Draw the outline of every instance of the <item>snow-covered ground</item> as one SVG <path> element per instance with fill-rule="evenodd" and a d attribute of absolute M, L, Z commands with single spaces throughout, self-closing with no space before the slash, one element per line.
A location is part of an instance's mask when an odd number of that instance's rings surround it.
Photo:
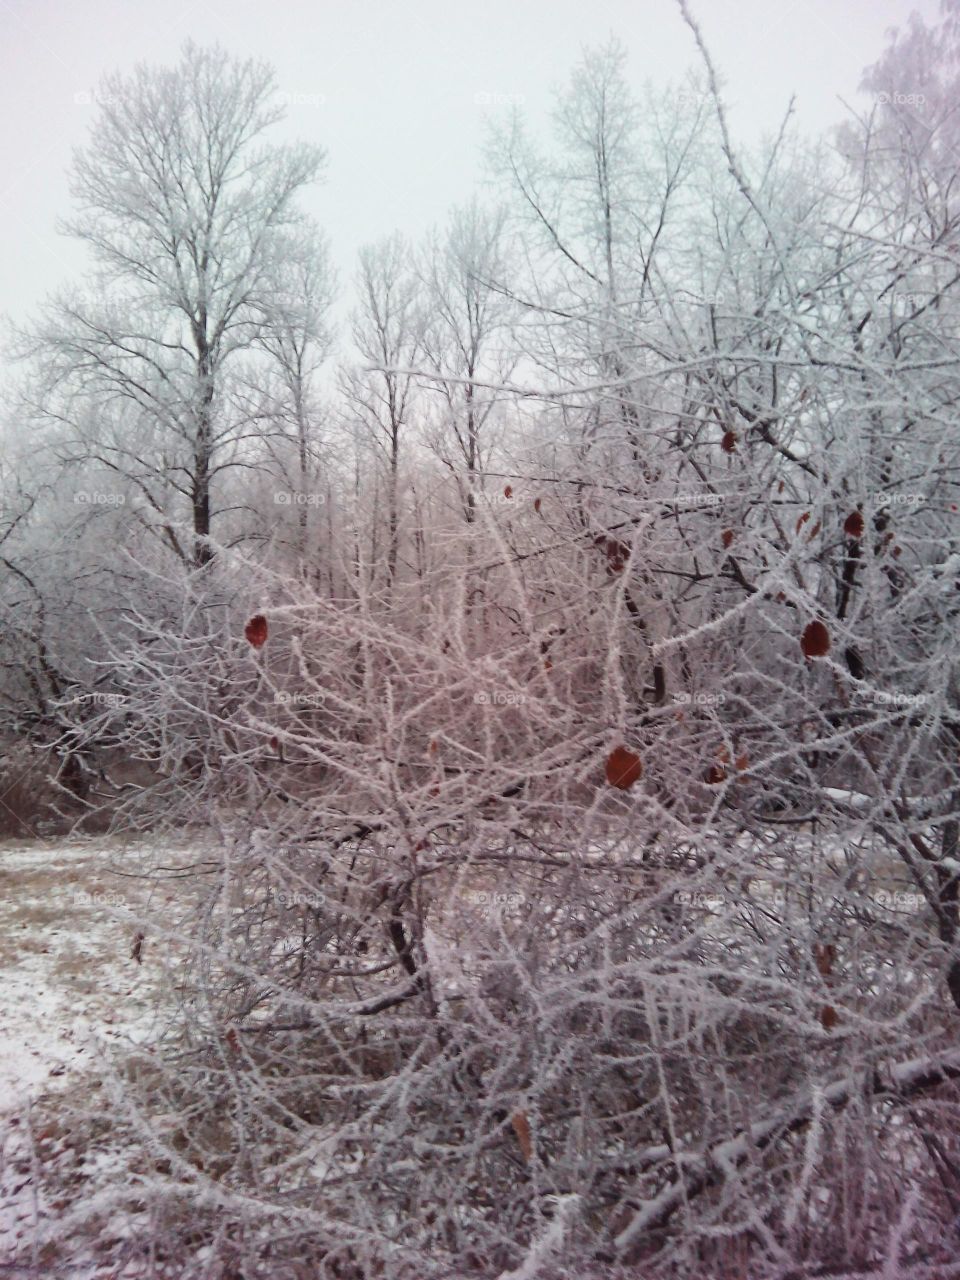
<path fill-rule="evenodd" d="M 203 839 L 185 838 L 175 844 L 154 839 L 130 841 L 102 837 L 84 840 L 0 845 L 0 1243 L 0 1274 L 32 1278 L 61 1273 L 46 1267 L 43 1246 L 57 1231 L 58 1202 L 49 1202 L 43 1169 L 81 1169 L 84 1189 L 108 1160 L 127 1165 L 123 1150 L 75 1149 L 69 1122 L 59 1123 L 57 1117 L 85 1107 L 95 1109 L 103 1051 L 148 1039 L 163 1011 L 157 996 L 163 965 L 173 960 L 168 937 L 161 946 L 155 929 L 168 924 L 195 882 L 175 872 L 202 857 Z M 470 969 L 475 942 L 523 925 L 524 891 L 480 874 L 467 878 L 430 922 L 425 943 L 447 998 L 460 997 L 479 976 Z M 920 901 L 884 869 L 872 890 L 875 903 L 888 914 L 920 911 Z M 676 904 L 703 913 L 703 936 L 714 935 L 724 896 L 677 890 Z M 751 876 L 751 897 L 762 905 L 782 905 L 783 869 L 773 860 L 762 877 Z M 69 1272 L 73 1280 L 127 1280 L 124 1271 L 100 1265 L 81 1248 Z M 169 879 L 144 874 L 159 864 L 170 871 Z M 114 1235 L 128 1236 L 136 1223 L 119 1222 Z M 842 841 L 829 850 L 842 863 Z M 318 1176 L 326 1167 L 319 1147 Z"/>
<path fill-rule="evenodd" d="M 182 889 L 182 880 L 155 884 L 141 876 L 145 857 L 158 853 L 157 842 L 126 843 L 107 837 L 62 843 L 7 844 L 0 846 L 0 1060 L 0 1265 L 26 1268 L 23 1275 L 41 1275 L 34 1252 L 37 1220 L 51 1212 L 38 1186 L 36 1161 L 55 1158 L 59 1147 L 37 1118 L 59 1094 L 80 1097 L 90 1092 L 98 1055 L 112 1044 L 135 1043 L 149 1034 L 156 1011 L 157 954 L 151 950 L 151 923 Z M 174 865 L 191 860 L 190 849 L 165 847 L 163 861 Z"/>

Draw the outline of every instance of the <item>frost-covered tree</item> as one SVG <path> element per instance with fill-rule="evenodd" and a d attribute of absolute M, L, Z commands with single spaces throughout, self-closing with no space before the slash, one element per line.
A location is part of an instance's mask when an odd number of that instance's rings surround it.
<path fill-rule="evenodd" d="M 400 553 L 404 450 L 412 428 L 411 418 L 417 385 L 413 372 L 423 348 L 424 314 L 421 286 L 416 274 L 411 247 L 402 236 L 396 235 L 361 250 L 356 286 L 357 302 L 351 325 L 356 361 L 343 370 L 341 382 L 347 416 L 355 431 L 360 449 L 373 453 L 374 465 L 357 482 L 384 496 L 386 515 L 384 569 L 388 590 L 396 580 Z M 375 566 L 379 560 L 376 550 L 379 527 L 375 523 L 372 533 L 373 545 L 370 560 Z"/>
<path fill-rule="evenodd" d="M 617 48 L 588 55 L 559 100 L 554 150 L 534 148 L 514 129 L 498 149 L 509 207 L 509 261 L 482 226 L 435 248 L 418 275 L 400 240 L 363 256 L 354 366 L 342 383 L 343 415 L 377 451 L 374 484 L 355 483 L 325 551 L 339 572 L 321 582 L 240 542 L 217 549 L 216 582 L 167 556 L 125 612 L 129 634 L 103 654 L 127 701 L 92 725 L 156 768 L 157 781 L 125 800 L 124 822 L 160 803 L 170 822 L 202 821 L 216 834 L 187 903 L 163 925 L 186 955 L 174 1025 L 112 1084 L 117 1116 L 152 1159 L 73 1211 L 94 1235 L 108 1213 L 150 1214 L 144 1257 L 184 1257 L 183 1218 L 204 1250 L 192 1273 L 451 1280 L 593 1280 L 953 1275 L 957 1255 L 960 954 L 956 491 L 960 378 L 948 152 L 933 151 L 895 119 L 855 121 L 834 151 L 802 145 L 789 126 L 751 153 L 731 135 L 716 70 L 684 5 L 705 70 L 677 108 L 639 109 Z M 428 437 L 439 398 L 458 449 L 453 483 L 415 443 Z M 510 475 L 484 443 L 480 416 L 495 397 L 514 431 L 498 442 Z M 910 81 L 895 39 L 880 66 L 900 94 Z M 460 482 L 494 491 L 500 499 L 463 510 Z M 907 46 L 932 57 L 937 43 L 914 27 Z"/>
<path fill-rule="evenodd" d="M 298 322 L 276 314 L 291 237 L 305 228 L 296 198 L 322 167 L 323 153 L 314 147 L 270 143 L 267 134 L 283 113 L 274 103 L 273 73 L 262 63 L 233 61 L 224 51 L 187 45 L 177 67 L 140 66 L 131 76 L 113 75 L 105 80 L 90 141 L 76 156 L 71 186 L 77 210 L 64 229 L 89 247 L 96 265 L 84 291 L 67 292 L 50 307 L 23 345 L 38 356 L 42 373 L 32 406 L 39 426 L 53 423 L 79 459 L 91 458 L 130 481 L 156 513 L 161 530 L 177 556 L 201 566 L 208 562 L 219 504 L 216 491 L 228 471 L 244 464 L 262 428 L 230 403 L 230 376 L 239 359 L 261 348 L 268 335 Z"/>
<path fill-rule="evenodd" d="M 495 424 L 499 388 L 509 381 L 516 358 L 508 330 L 515 310 L 504 295 L 506 281 L 510 278 L 505 241 L 505 212 L 487 211 L 475 203 L 452 213 L 446 232 L 434 235 L 423 252 L 421 269 L 429 318 L 424 335 L 424 368 L 436 371 L 433 447 L 455 479 L 466 520 L 473 523 L 484 472 L 490 469 L 494 441 L 488 439 Z"/>

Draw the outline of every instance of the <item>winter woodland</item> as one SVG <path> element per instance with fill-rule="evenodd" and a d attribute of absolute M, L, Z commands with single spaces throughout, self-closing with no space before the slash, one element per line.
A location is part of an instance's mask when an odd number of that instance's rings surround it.
<path fill-rule="evenodd" d="M 479 194 L 419 244 L 394 236 L 363 251 L 353 281 L 335 281 L 326 239 L 299 208 L 309 183 L 336 184 L 319 149 L 272 140 L 281 113 L 269 67 L 189 44 L 176 67 L 144 67 L 109 79 L 73 173 L 68 232 L 89 250 L 90 270 L 12 334 L 0 491 L 0 728 L 8 835 L 140 836 L 135 881 L 150 891 L 117 934 L 157 983 L 152 1033 L 97 1057 L 93 1082 L 57 1103 L 74 1154 L 28 1164 L 38 1209 L 14 1274 L 239 1280 L 805 1280 L 810 1277 L 941 1280 L 960 1271 L 960 8 L 900 30 L 864 75 L 859 110 L 821 141 L 801 137 L 788 113 L 759 147 L 733 137 L 711 52 L 684 4 L 694 72 L 668 91 L 636 86 L 615 42 L 583 54 L 542 132 L 518 110 L 490 136 Z M 193 848 L 172 866 L 166 835 Z"/>

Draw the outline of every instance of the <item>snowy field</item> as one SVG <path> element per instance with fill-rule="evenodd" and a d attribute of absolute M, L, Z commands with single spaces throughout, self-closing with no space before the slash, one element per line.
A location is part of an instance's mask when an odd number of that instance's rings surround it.
<path fill-rule="evenodd" d="M 0 1275 L 32 1280 L 53 1276 L 82 1280 L 135 1280 L 138 1262 L 116 1264 L 147 1226 L 146 1217 L 103 1201 L 102 1174 L 140 1171 L 139 1154 L 113 1141 L 104 1078 L 111 1060 L 119 1067 L 130 1051 L 162 1031 L 161 979 L 178 963 L 176 946 L 161 935 L 198 881 L 181 873 L 203 857 L 201 837 L 172 844 L 150 839 L 126 842 L 108 836 L 65 842 L 8 843 L 0 847 L 0 962 L 3 966 L 0 1011 Z M 425 941 L 446 998 L 460 996 L 477 980 L 470 959 L 475 943 L 521 921 L 524 894 L 483 873 L 458 877 L 458 885 L 433 916 Z M 99 1263 L 86 1248 L 82 1218 L 70 1229 L 78 1204 L 107 1207 L 105 1241 L 113 1241 L 113 1261 Z M 874 881 L 874 900 L 889 913 L 919 911 L 894 867 L 886 867 Z M 724 909 L 723 895 L 676 893 L 677 906 L 701 913 L 703 936 L 715 937 Z M 779 867 L 772 878 L 751 878 L 750 894 L 756 903 L 784 910 Z M 64 1270 L 58 1263 L 64 1246 L 72 1261 Z"/>
<path fill-rule="evenodd" d="M 54 1274 L 44 1268 L 44 1229 L 55 1225 L 58 1205 L 46 1203 L 38 1187 L 38 1162 L 82 1166 L 84 1175 L 92 1173 L 97 1159 L 73 1148 L 69 1126 L 50 1121 L 75 1103 L 92 1102 L 99 1084 L 97 1060 L 111 1050 L 135 1045 L 155 1030 L 158 955 L 151 943 L 151 924 L 173 900 L 181 880 L 158 885 L 139 876 L 143 859 L 161 852 L 155 843 L 130 844 L 104 837 L 66 843 L 8 843 L 0 847 L 0 959 L 3 968 L 0 1004 L 0 1234 L 0 1275 L 34 1276 Z M 165 864 L 175 867 L 192 859 L 187 848 L 162 849 Z M 70 1276 L 99 1276 L 94 1266 L 87 1272 L 71 1269 Z"/>

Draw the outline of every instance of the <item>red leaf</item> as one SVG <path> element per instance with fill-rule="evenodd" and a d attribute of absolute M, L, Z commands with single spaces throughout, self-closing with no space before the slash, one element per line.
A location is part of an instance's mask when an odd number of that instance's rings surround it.
<path fill-rule="evenodd" d="M 253 647 L 258 648 L 262 647 L 268 638 L 268 627 L 266 618 L 258 613 L 247 622 L 244 633 L 247 640 Z"/>
<path fill-rule="evenodd" d="M 735 766 L 738 772 L 742 772 L 746 771 L 749 765 L 749 759 L 747 754 L 741 754 L 736 757 L 735 762 Z"/>
<path fill-rule="evenodd" d="M 734 539 L 734 532 L 729 529 L 723 531 L 722 536 L 722 543 L 725 548 L 729 548 Z"/>
<path fill-rule="evenodd" d="M 862 537 L 864 530 L 864 519 L 860 511 L 855 511 L 848 515 L 844 523 L 844 531 L 847 536 L 853 539 L 858 539 Z"/>
<path fill-rule="evenodd" d="M 735 452 L 738 437 L 734 431 L 727 431 L 722 438 L 721 443 L 721 447 L 725 452 L 730 453 Z"/>
<path fill-rule="evenodd" d="M 541 497 L 537 497 L 534 501 L 534 510 L 539 513 L 541 509 L 542 501 Z"/>
<path fill-rule="evenodd" d="M 782 493 L 784 489 L 786 483 L 782 480 L 778 481 L 777 492 Z"/>
<path fill-rule="evenodd" d="M 900 546 L 893 546 L 891 554 L 893 558 L 899 558 L 902 550 Z"/>
<path fill-rule="evenodd" d="M 607 537 L 599 534 L 594 540 L 594 545 L 604 552 L 608 561 L 608 573 L 618 573 L 623 572 L 630 554 L 630 547 L 616 539 Z"/>
<path fill-rule="evenodd" d="M 810 513 L 809 511 L 802 514 L 799 518 L 796 525 L 796 532 L 799 533 L 802 527 L 810 518 Z"/>
<path fill-rule="evenodd" d="M 532 1157 L 532 1142 L 530 1125 L 526 1113 L 521 1110 L 514 1113 L 511 1117 L 511 1123 L 519 1144 L 525 1162 L 529 1164 Z"/>
<path fill-rule="evenodd" d="M 818 521 L 811 530 L 808 536 L 808 541 L 812 541 L 820 531 L 822 522 Z"/>
<path fill-rule="evenodd" d="M 840 1020 L 837 1011 L 833 1006 L 825 1005 L 822 1009 L 820 1015 L 820 1021 L 825 1030 L 829 1031 L 836 1026 L 837 1026 Z"/>
<path fill-rule="evenodd" d="M 511 485 L 507 484 L 504 489 L 504 496 L 509 499 L 513 494 L 513 490 Z"/>
<path fill-rule="evenodd" d="M 271 736 L 269 740 L 269 744 L 270 748 L 274 751 L 279 751 L 279 739 L 275 736 Z"/>
<path fill-rule="evenodd" d="M 832 974 L 833 963 L 835 959 L 835 948 L 833 944 L 823 944 L 816 942 L 813 948 L 813 953 L 816 965 L 821 976 L 828 977 Z"/>
<path fill-rule="evenodd" d="M 643 774 L 643 765 L 641 759 L 635 754 L 623 746 L 617 746 L 607 757 L 605 769 L 606 779 L 610 785 L 622 790 L 628 790 Z"/>
<path fill-rule="evenodd" d="M 713 764 L 708 767 L 704 774 L 704 781 L 710 785 L 718 785 L 726 780 L 726 772 L 719 764 Z"/>
<path fill-rule="evenodd" d="M 823 622 L 816 620 L 807 625 L 801 639 L 801 648 L 805 657 L 810 658 L 825 656 L 830 650 L 830 635 Z"/>

